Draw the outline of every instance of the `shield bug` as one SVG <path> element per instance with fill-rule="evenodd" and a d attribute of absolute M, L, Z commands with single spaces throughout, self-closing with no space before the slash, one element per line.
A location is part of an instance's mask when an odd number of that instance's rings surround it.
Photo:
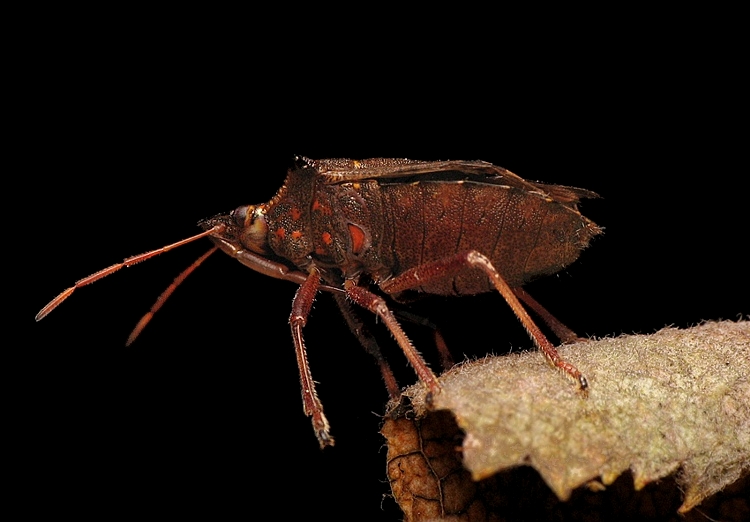
<path fill-rule="evenodd" d="M 298 156 L 277 194 L 268 203 L 240 206 L 232 212 L 201 221 L 202 233 L 156 250 L 130 258 L 76 282 L 38 312 L 39 321 L 77 289 L 114 272 L 205 236 L 212 240 L 215 246 L 180 275 L 138 324 L 128 341 L 129 345 L 178 284 L 209 255 L 219 248 L 256 272 L 299 284 L 289 320 L 300 374 L 304 411 L 310 417 L 321 448 L 334 443 L 310 372 L 302 331 L 318 291 L 331 292 L 354 335 L 376 357 L 391 397 L 399 394 L 398 386 L 374 339 L 364 330 L 352 303 L 375 314 L 386 326 L 431 394 L 440 393 L 438 380 L 402 330 L 385 297 L 398 301 L 407 292 L 441 295 L 470 295 L 498 290 L 549 362 L 585 391 L 589 384 L 579 370 L 563 359 L 528 314 L 521 302 L 536 312 L 561 340 L 568 343 L 577 337 L 522 289 L 523 284 L 537 277 L 554 273 L 573 262 L 601 229 L 577 210 L 579 199 L 597 197 L 595 193 L 582 189 L 527 181 L 505 169 L 482 161 L 421 161 L 380 158 L 361 160 L 338 159 L 312 160 Z"/>

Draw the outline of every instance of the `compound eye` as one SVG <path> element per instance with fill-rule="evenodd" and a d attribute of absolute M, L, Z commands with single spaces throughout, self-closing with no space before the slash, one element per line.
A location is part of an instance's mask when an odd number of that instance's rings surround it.
<path fill-rule="evenodd" d="M 243 228 L 246 226 L 246 222 L 248 215 L 252 215 L 252 211 L 254 210 L 254 206 L 248 205 L 244 205 L 246 206 L 241 206 L 231 212 L 231 216 L 235 224 Z"/>
<path fill-rule="evenodd" d="M 241 238 L 241 241 L 244 246 L 257 253 L 267 253 L 268 249 L 267 239 L 268 233 L 268 227 L 263 208 L 254 206 L 239 207 L 235 212 L 241 214 L 243 210 L 245 214 Z"/>

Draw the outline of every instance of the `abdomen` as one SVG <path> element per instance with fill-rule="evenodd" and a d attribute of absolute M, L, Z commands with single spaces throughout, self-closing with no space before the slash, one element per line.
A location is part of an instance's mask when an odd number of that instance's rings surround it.
<path fill-rule="evenodd" d="M 495 267 L 512 288 L 539 276 L 555 273 L 575 260 L 598 228 L 591 221 L 580 215 L 574 205 L 560 203 L 543 194 L 518 188 L 465 181 L 422 181 L 411 183 L 380 184 L 385 225 L 379 247 L 382 256 L 393 259 L 393 276 L 428 262 L 442 259 L 462 251 L 475 250 L 490 258 Z M 454 276 L 430 282 L 417 290 L 439 295 L 465 295 L 486 292 L 491 289 L 488 279 L 479 270 L 465 269 Z"/>

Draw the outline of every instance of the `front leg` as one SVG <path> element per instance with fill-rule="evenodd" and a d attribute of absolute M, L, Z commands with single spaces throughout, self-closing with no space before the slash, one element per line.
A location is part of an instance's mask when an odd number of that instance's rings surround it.
<path fill-rule="evenodd" d="M 322 404 L 319 399 L 315 387 L 315 383 L 311 375 L 306 350 L 302 333 L 302 329 L 305 325 L 320 284 L 320 274 L 317 268 L 312 268 L 309 274 L 299 287 L 293 301 L 292 310 L 289 320 L 299 369 L 304 411 L 305 415 L 312 417 L 312 423 L 317 438 L 322 449 L 334 445 L 334 440 L 329 433 L 329 424 L 323 412 Z"/>

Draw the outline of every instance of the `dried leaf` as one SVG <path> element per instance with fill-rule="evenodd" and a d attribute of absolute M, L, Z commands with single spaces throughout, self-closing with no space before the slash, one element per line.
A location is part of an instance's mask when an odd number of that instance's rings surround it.
<path fill-rule="evenodd" d="M 536 352 L 492 358 L 463 364 L 441 376 L 442 393 L 433 398 L 433 410 L 450 410 L 465 435 L 461 449 L 464 465 L 475 482 L 520 464 L 533 466 L 560 500 L 567 500 L 575 488 L 585 484 L 598 487 L 612 484 L 624 471 L 632 471 L 635 490 L 677 471 L 677 484 L 685 492 L 680 512 L 686 512 L 750 470 L 750 322 L 707 323 L 687 330 L 665 329 L 653 335 L 626 336 L 576 344 L 560 349 L 564 358 L 578 367 L 589 378 L 590 392 L 586 398 L 559 378 Z M 418 511 L 429 512 L 432 518 L 454 513 L 468 513 L 474 492 L 450 492 L 449 482 L 460 472 L 445 460 L 454 434 L 443 435 L 443 445 L 438 444 L 438 430 L 414 433 L 414 427 L 401 432 L 396 424 L 387 424 L 383 430 L 389 441 L 389 474 L 397 500 L 404 499 L 412 511 L 417 498 L 421 502 Z M 418 385 L 407 390 L 418 418 L 426 413 L 424 388 Z M 415 474 L 402 457 L 408 455 L 422 472 Z M 430 457 L 442 454 L 444 463 L 437 466 Z M 480 516 L 461 520 L 488 520 Z"/>

